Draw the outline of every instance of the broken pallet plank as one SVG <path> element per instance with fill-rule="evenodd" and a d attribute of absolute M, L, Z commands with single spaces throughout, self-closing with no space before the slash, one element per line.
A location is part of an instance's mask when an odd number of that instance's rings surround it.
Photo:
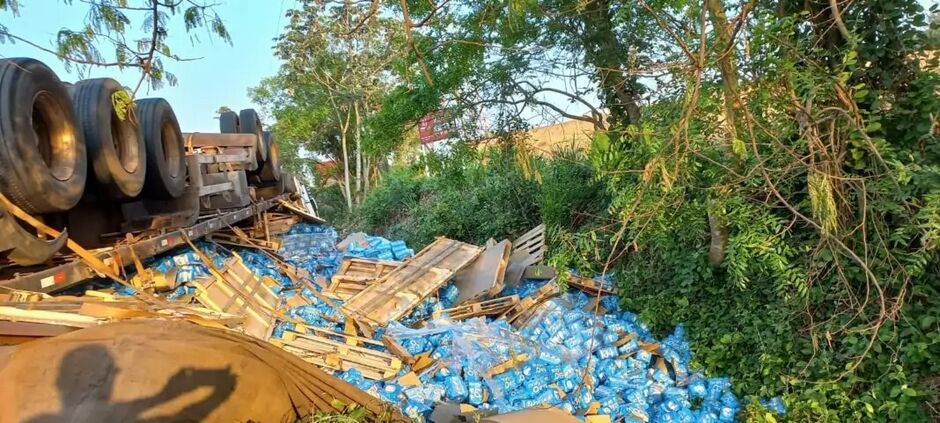
<path fill-rule="evenodd" d="M 209 258 L 197 249 L 203 261 L 207 263 L 213 278 L 200 278 L 191 282 L 197 289 L 196 300 L 206 307 L 216 311 L 234 314 L 243 314 L 246 319 L 244 326 L 245 333 L 263 340 L 269 337 L 275 322 L 275 311 L 278 305 L 278 298 L 261 279 L 257 278 L 252 271 L 245 266 L 240 256 L 236 254 L 224 261 L 223 269 L 216 269 Z"/>
<path fill-rule="evenodd" d="M 590 278 L 574 275 L 569 275 L 566 282 L 571 286 L 588 293 L 598 295 L 596 294 L 607 295 L 614 295 L 613 291 L 603 286 L 598 282 Z"/>
<path fill-rule="evenodd" d="M 512 244 L 513 248 L 506 271 L 505 284 L 508 286 L 514 286 L 520 282 L 527 267 L 540 263 L 543 259 L 546 252 L 545 233 L 546 228 L 544 224 L 540 224 L 518 238 Z"/>
<path fill-rule="evenodd" d="M 454 304 L 459 305 L 467 302 L 489 297 L 498 294 L 502 289 L 506 271 L 509 261 L 512 244 L 508 240 L 504 240 L 486 247 L 482 254 L 468 266 L 457 273 L 454 278 L 459 294 Z"/>
<path fill-rule="evenodd" d="M 415 308 L 418 304 L 442 286 L 458 271 L 467 265 L 482 252 L 483 248 L 442 237 L 437 239 L 402 265 L 375 282 L 358 294 L 349 299 L 343 307 L 344 311 L 366 325 L 386 325 L 389 321 L 399 319 Z"/>
<path fill-rule="evenodd" d="M 561 293 L 560 286 L 553 280 L 549 280 L 531 295 L 523 299 L 500 316 L 500 318 L 506 319 L 508 323 L 518 328 L 524 326 L 534 315 L 538 305 Z"/>
<path fill-rule="evenodd" d="M 281 338 L 271 339 L 276 344 L 281 344 L 282 348 L 297 355 L 308 362 L 335 370 L 349 370 L 356 367 L 364 377 L 376 380 L 383 380 L 393 377 L 401 368 L 402 364 L 401 360 L 387 353 L 366 348 L 353 346 L 324 337 L 290 331 L 285 331 Z"/>
<path fill-rule="evenodd" d="M 520 298 L 516 295 L 503 297 L 477 302 L 465 304 L 457 307 L 434 311 L 431 316 L 436 319 L 446 314 L 453 320 L 460 320 L 474 317 L 501 314 L 507 311 L 520 302 Z"/>
<path fill-rule="evenodd" d="M 383 260 L 373 260 L 357 258 L 347 258 L 342 261 L 336 273 L 332 276 L 330 285 L 323 291 L 336 299 L 347 300 L 362 291 L 372 283 L 381 278 L 402 265 L 403 262 Z"/>

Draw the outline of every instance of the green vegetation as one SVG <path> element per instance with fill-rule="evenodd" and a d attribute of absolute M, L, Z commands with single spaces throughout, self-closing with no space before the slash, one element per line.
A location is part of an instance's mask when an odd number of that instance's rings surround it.
<path fill-rule="evenodd" d="M 322 214 L 346 228 L 382 234 L 421 247 L 439 234 L 475 243 L 519 234 L 540 221 L 549 226 L 552 266 L 615 274 L 623 302 L 661 332 L 680 322 L 687 324 L 698 363 L 706 372 L 730 375 L 738 392 L 766 397 L 784 395 L 792 421 L 940 421 L 940 70 L 936 13 L 923 11 L 917 0 L 814 1 L 684 0 L 375 1 L 299 0 L 274 50 L 283 63 L 277 74 L 259 83 L 251 94 L 273 116 L 285 166 L 315 183 Z M 175 81 L 161 61 L 180 60 L 164 42 L 174 17 L 185 31 L 203 28 L 226 41 L 229 36 L 211 1 L 93 0 L 74 3 L 90 10 L 84 28 L 60 30 L 51 49 L 19 37 L 0 23 L 0 42 L 27 42 L 76 65 L 135 67 L 152 86 Z M 550 157 L 534 157 L 519 136 L 539 113 L 588 122 L 595 130 L 589 151 L 560 151 Z M 415 128 L 419 120 L 436 111 L 455 118 L 454 149 L 446 154 L 417 154 Z M 774 419 L 752 404 L 743 416 L 754 422 Z M 22 1 L 0 0 L 0 10 L 15 14 Z M 333 161 L 315 177 L 313 158 Z M 497 141 L 491 148 L 477 148 L 483 139 Z"/>
<path fill-rule="evenodd" d="M 355 202 L 345 187 L 345 205 L 329 207 L 334 220 L 349 228 L 384 234 L 420 247 L 437 234 L 480 243 L 491 237 L 511 237 L 542 220 L 550 226 L 552 265 L 615 273 L 625 306 L 638 312 L 660 332 L 680 322 L 688 325 L 698 365 L 710 373 L 731 375 L 738 393 L 785 397 L 792 421 L 928 421 L 940 419 L 940 170 L 940 78 L 935 27 L 916 0 L 844 2 L 542 0 L 506 3 L 486 1 L 374 3 L 396 36 L 380 72 L 383 84 L 370 92 L 369 112 L 353 132 L 332 120 L 329 140 L 360 139 L 374 166 Z M 534 159 L 511 134 L 527 128 L 532 111 L 590 122 L 596 130 L 590 150 Z M 403 160 L 418 119 L 440 109 L 462 118 L 453 153 Z M 773 419 L 753 404 L 744 417 L 754 421 Z M 476 141 L 502 135 L 496 147 L 477 149 Z M 357 11 L 350 27 L 373 25 Z M 571 113 L 562 104 L 576 104 L 583 112 Z M 349 156 L 333 155 L 348 170 Z M 349 187 L 349 172 L 337 180 Z"/>
<path fill-rule="evenodd" d="M 196 60 L 178 56 L 168 41 L 168 34 L 183 31 L 190 35 L 191 42 L 200 41 L 194 31 L 204 31 L 207 37 L 216 37 L 225 42 L 231 43 L 231 37 L 222 19 L 216 12 L 217 3 L 198 0 L 171 1 L 153 0 L 84 0 L 77 2 L 66 0 L 67 5 L 86 9 L 86 20 L 81 28 L 61 28 L 56 35 L 53 48 L 46 47 L 43 40 L 29 40 L 18 35 L 0 22 L 0 44 L 22 42 L 59 58 L 68 70 L 77 67 L 81 77 L 89 67 L 116 67 L 120 69 L 130 68 L 139 70 L 140 77 L 131 94 L 135 96 L 146 81 L 152 89 L 158 89 L 166 83 L 176 85 L 177 77 L 166 69 L 165 62 Z M 22 0 L 0 0 L 0 11 L 8 11 L 15 17 L 19 11 Z M 37 1 L 29 6 L 42 7 Z"/>

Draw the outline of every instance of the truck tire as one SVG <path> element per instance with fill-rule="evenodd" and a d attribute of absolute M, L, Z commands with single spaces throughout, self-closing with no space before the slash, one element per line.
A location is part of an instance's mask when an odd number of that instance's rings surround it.
<path fill-rule="evenodd" d="M 86 143 L 91 173 L 103 189 L 105 194 L 114 199 L 124 199 L 136 197 L 143 188 L 147 168 L 146 151 L 136 117 L 133 113 L 128 113 L 124 119 L 119 118 L 115 110 L 112 98 L 115 93 L 123 90 L 122 85 L 112 78 L 101 78 L 80 81 L 74 85 L 73 102 L 74 110 L 79 126 L 83 132 Z"/>
<path fill-rule="evenodd" d="M 261 182 L 272 182 L 280 180 L 282 176 L 279 159 L 279 151 L 273 134 L 269 131 L 264 131 L 263 136 L 264 143 L 267 148 L 267 159 L 263 163 L 259 175 Z"/>
<path fill-rule="evenodd" d="M 185 156 L 182 136 L 177 119 L 171 107 L 167 101 L 161 98 L 149 98 L 135 101 L 140 128 L 146 146 L 147 170 L 144 189 L 146 194 L 159 199 L 167 199 L 178 198 L 183 192 L 185 188 L 186 175 Z"/>
<path fill-rule="evenodd" d="M 26 58 L 0 59 L 0 189 L 9 199 L 28 212 L 36 214 L 59 212 L 67 210 L 74 206 L 83 195 L 87 174 L 87 163 L 85 142 L 82 133 L 76 124 L 71 102 L 65 87 L 53 71 L 40 61 Z"/>
<path fill-rule="evenodd" d="M 252 133 L 257 135 L 256 153 L 256 160 L 259 166 L 267 160 L 267 150 L 263 136 L 263 128 L 259 117 L 257 113 L 254 109 L 242 109 L 239 114 L 239 133 L 252 134 Z"/>
<path fill-rule="evenodd" d="M 220 114 L 219 118 L 220 124 L 220 133 L 239 133 L 239 116 L 233 111 L 227 111 Z"/>

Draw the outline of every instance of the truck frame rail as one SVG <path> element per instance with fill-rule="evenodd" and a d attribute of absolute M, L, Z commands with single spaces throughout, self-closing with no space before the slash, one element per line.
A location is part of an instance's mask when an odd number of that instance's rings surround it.
<path fill-rule="evenodd" d="M 243 220 L 260 214 L 277 205 L 290 195 L 283 194 L 276 197 L 261 201 L 233 211 L 224 212 L 187 227 L 170 230 L 161 234 L 127 244 L 121 244 L 95 251 L 98 258 L 111 267 L 116 263 L 122 266 L 133 262 L 131 251 L 143 260 L 186 244 L 185 238 L 196 239 L 220 230 Z M 47 293 L 52 293 L 69 288 L 100 275 L 83 261 L 77 257 L 69 257 L 69 262 L 48 266 L 13 267 L 0 270 L 0 291 L 4 288 Z"/>

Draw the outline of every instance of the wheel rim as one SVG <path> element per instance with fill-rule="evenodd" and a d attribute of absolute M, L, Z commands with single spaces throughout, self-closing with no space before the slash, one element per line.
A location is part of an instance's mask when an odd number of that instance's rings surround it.
<path fill-rule="evenodd" d="M 31 121 L 36 138 L 38 151 L 44 163 L 54 178 L 63 181 L 68 180 L 74 174 L 76 159 L 75 136 L 69 114 L 53 94 L 48 91 L 40 91 L 33 97 Z"/>
<path fill-rule="evenodd" d="M 135 172 L 139 165 L 139 148 L 136 127 L 131 121 L 131 115 L 126 115 L 124 120 L 120 119 L 115 111 L 111 110 L 110 125 L 111 136 L 116 155 L 122 168 L 129 173 Z"/>
<path fill-rule="evenodd" d="M 176 178 L 180 176 L 181 170 L 181 166 L 177 166 L 180 162 L 179 148 L 181 142 L 174 127 L 168 119 L 163 121 L 161 129 L 161 141 L 165 163 L 167 163 L 167 169 L 171 178 Z"/>

